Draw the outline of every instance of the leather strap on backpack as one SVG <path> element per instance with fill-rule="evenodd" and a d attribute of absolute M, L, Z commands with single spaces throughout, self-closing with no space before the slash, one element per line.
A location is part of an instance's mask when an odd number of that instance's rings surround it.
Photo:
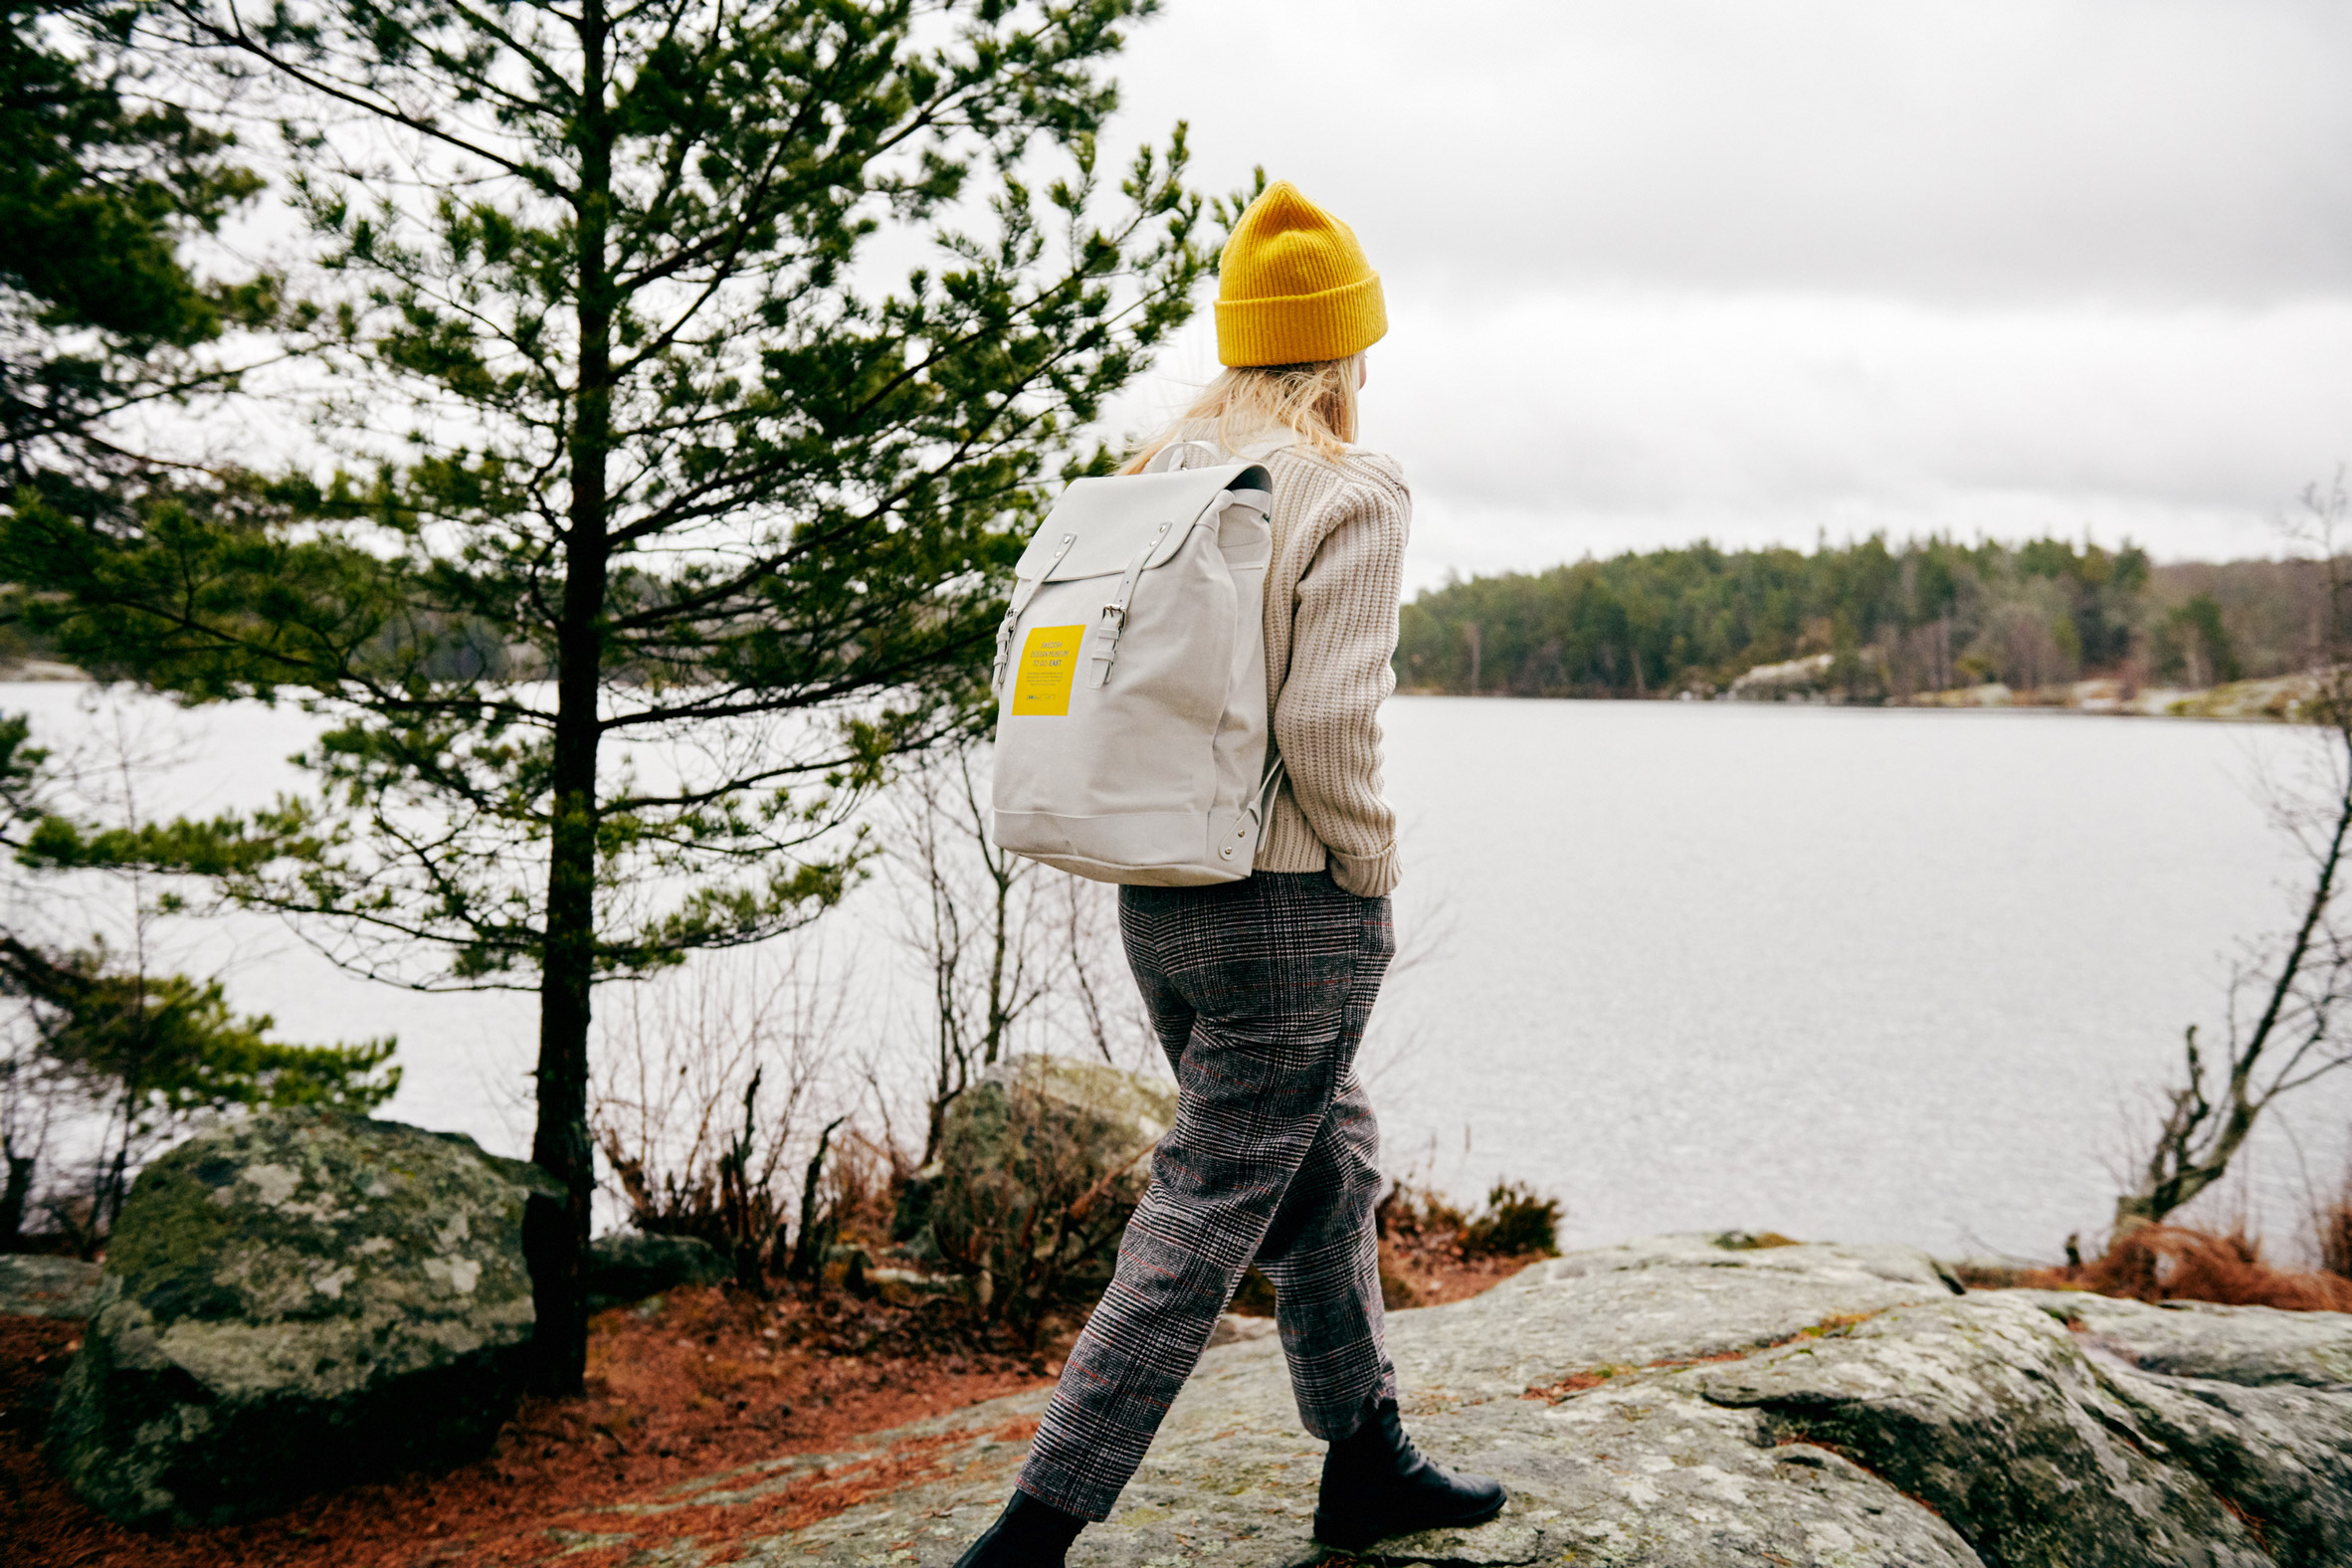
<path fill-rule="evenodd" d="M 1174 525 L 1172 521 L 1161 523 L 1150 539 L 1136 551 L 1119 579 L 1111 599 L 1105 603 L 1089 639 L 1092 651 L 1089 656 L 1088 686 L 1096 689 L 1104 686 L 1128 617 L 1128 609 L 1137 581 L 1154 551 L 1158 549 Z"/>
<path fill-rule="evenodd" d="M 1000 700 L 1011 655 L 1011 641 L 1018 620 L 1044 582 L 1076 543 L 1077 534 L 1065 534 L 1055 553 L 1036 577 L 1018 581 L 997 634 L 990 689 Z"/>

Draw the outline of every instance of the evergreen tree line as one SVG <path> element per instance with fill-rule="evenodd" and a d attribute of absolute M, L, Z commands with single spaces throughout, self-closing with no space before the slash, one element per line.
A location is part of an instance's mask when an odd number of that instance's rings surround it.
<path fill-rule="evenodd" d="M 2021 544 L 1918 541 L 1894 547 L 1878 537 L 1841 547 L 1728 551 L 1705 544 L 1449 582 L 1404 606 L 1396 667 L 1400 689 L 1423 692 L 1635 698 L 1722 692 L 1751 668 L 1828 655 L 1831 686 L 1857 701 L 1901 700 L 1915 693 L 1997 682 L 2023 691 L 2103 676 L 2137 686 L 2199 686 L 2307 669 L 2317 660 L 2328 592 L 2321 562 L 2296 560 L 2155 566 L 2143 550 L 2040 539 Z"/>

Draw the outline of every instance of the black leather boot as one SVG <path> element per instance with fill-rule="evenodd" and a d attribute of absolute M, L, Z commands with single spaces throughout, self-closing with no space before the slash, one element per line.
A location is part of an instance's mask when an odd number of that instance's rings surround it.
<path fill-rule="evenodd" d="M 1505 1502 L 1504 1487 L 1492 1477 L 1456 1475 L 1428 1462 L 1404 1434 L 1397 1401 L 1388 1398 L 1374 1403 L 1357 1432 L 1328 1446 L 1314 1521 L 1314 1538 L 1328 1545 L 1354 1551 L 1383 1538 L 1437 1527 L 1474 1525 L 1496 1516 Z"/>
<path fill-rule="evenodd" d="M 1089 1520 L 1069 1514 L 1017 1489 L 1001 1514 L 957 1560 L 954 1568 L 1063 1568 L 1069 1546 Z"/>

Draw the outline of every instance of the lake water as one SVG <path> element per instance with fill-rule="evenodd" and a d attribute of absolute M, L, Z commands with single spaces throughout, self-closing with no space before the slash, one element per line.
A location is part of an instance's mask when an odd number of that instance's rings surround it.
<path fill-rule="evenodd" d="M 2068 1231 L 2096 1232 L 2109 1211 L 2131 1112 L 2177 1062 L 2183 1025 L 2217 1020 L 2233 944 L 2283 923 L 2295 864 L 2254 793 L 2310 756 L 2310 737 L 2280 728 L 2046 714 L 1418 698 L 1389 706 L 1389 787 L 1403 817 L 1409 869 L 1398 911 L 1416 960 L 1392 979 L 1367 1053 L 1392 1170 L 1413 1170 L 1466 1197 L 1508 1175 L 1562 1196 L 1572 1245 L 1665 1229 L 1776 1229 L 1793 1235 L 2052 1257 Z M 180 967 L 226 973 L 240 1008 L 271 1012 L 294 1040 L 399 1034 L 407 1078 L 389 1113 L 523 1152 L 535 1004 L 527 994 L 421 995 L 347 977 L 271 919 L 218 916 L 184 937 Z M 145 785 L 151 814 L 253 803 L 298 781 L 284 761 L 312 727 L 301 714 L 243 707 L 184 714 L 139 703 L 147 745 L 176 735 L 179 755 Z M 2256 1147 L 2243 1201 L 2283 1245 L 2295 1240 L 2309 1179 L 2331 1188 L 2343 1169 L 2351 1078 L 2313 1090 Z M 87 687 L 0 687 L 0 709 L 29 710 L 52 745 L 115 720 L 90 711 Z M 854 940 L 863 917 L 854 909 L 827 918 Z"/>
<path fill-rule="evenodd" d="M 1379 1094 L 1394 1167 L 1417 1156 L 1458 1193 L 1515 1175 L 1563 1195 L 1571 1240 L 1600 1242 L 1643 1231 L 1727 1227 L 2050 1257 L 2070 1230 L 2098 1231 L 2110 1211 L 2129 1112 L 2178 1061 L 2182 1026 L 2203 1020 L 2212 1039 L 2235 943 L 2282 924 L 2297 864 L 2256 801 L 2256 786 L 2307 766 L 2313 737 L 2282 728 L 2054 714 L 1418 698 L 1392 704 L 1390 783 L 1413 854 L 1400 916 L 1451 929 L 1391 990 Z M 2255 1151 L 2247 1198 L 2282 1243 L 2307 1211 L 2297 1156 L 2329 1187 L 2341 1173 L 2352 1081 L 2318 1086 Z"/>

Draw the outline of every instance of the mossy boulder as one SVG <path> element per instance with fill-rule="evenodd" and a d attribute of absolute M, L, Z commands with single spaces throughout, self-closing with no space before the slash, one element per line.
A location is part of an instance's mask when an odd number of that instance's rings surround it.
<path fill-rule="evenodd" d="M 69 1258 L 28 1255 L 0 1255 L 0 1315 L 73 1319 L 90 1317 L 97 1308 L 103 1274 L 98 1266 Z"/>
<path fill-rule="evenodd" d="M 529 1164 L 488 1156 L 469 1138 L 346 1114 L 292 1109 L 249 1117 L 177 1147 L 140 1174 L 110 1240 L 100 1303 L 63 1390 L 50 1433 L 51 1462 L 87 1500 L 125 1524 L 219 1524 L 269 1513 L 313 1490 L 402 1470 L 460 1463 L 484 1454 L 519 1395 L 535 1313 L 519 1237 L 525 1198 L 554 1186 Z"/>
<path fill-rule="evenodd" d="M 910 1257 L 923 1267 L 947 1267 L 977 1278 L 981 1305 L 1009 1292 L 1035 1300 L 1039 1292 L 1096 1289 L 1109 1278 L 1116 1236 L 1150 1180 L 1150 1151 L 1176 1118 L 1175 1087 L 1104 1064 L 1028 1054 L 990 1067 L 948 1109 L 938 1158 L 910 1183 L 892 1229 Z"/>
<path fill-rule="evenodd" d="M 678 1288 L 718 1284 L 732 1275 L 732 1266 L 711 1245 L 695 1237 L 623 1233 L 596 1239 L 591 1247 L 586 1282 L 589 1309 L 596 1312 L 635 1302 Z"/>

